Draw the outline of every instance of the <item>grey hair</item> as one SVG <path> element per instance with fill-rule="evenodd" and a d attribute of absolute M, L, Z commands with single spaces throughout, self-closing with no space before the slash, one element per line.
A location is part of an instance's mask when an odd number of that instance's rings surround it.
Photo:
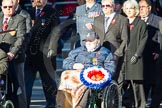
<path fill-rule="evenodd" d="M 113 0 L 101 0 L 101 2 L 104 1 L 111 1 L 112 4 L 115 4 L 115 1 Z"/>
<path fill-rule="evenodd" d="M 125 14 L 126 12 L 126 5 L 129 4 L 133 7 L 135 8 L 136 14 L 135 16 L 138 16 L 139 12 L 139 6 L 136 0 L 128 0 L 124 2 L 123 5 L 123 10 Z"/>

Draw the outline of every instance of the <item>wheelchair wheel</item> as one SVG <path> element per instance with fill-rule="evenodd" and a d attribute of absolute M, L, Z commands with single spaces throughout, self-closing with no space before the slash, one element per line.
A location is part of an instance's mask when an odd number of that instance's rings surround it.
<path fill-rule="evenodd" d="M 12 102 L 13 101 L 8 100 L 4 102 L 3 107 L 4 108 L 14 108 L 14 106 Z"/>
<path fill-rule="evenodd" d="M 117 83 L 112 81 L 110 85 L 111 86 L 109 86 L 104 89 L 102 102 L 101 103 L 101 108 L 120 108 L 120 103 L 119 105 L 120 102 L 119 91 Z"/>

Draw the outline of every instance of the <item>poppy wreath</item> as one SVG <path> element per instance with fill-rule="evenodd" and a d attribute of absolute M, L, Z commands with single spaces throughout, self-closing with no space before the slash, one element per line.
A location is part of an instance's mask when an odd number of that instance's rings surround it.
<path fill-rule="evenodd" d="M 83 84 L 88 87 L 92 89 L 101 89 L 109 85 L 110 85 L 111 79 L 112 81 L 112 77 L 110 73 L 111 72 L 109 72 L 102 67 L 100 66 L 91 66 L 93 67 L 88 67 L 83 69 L 80 74 L 80 79 Z"/>

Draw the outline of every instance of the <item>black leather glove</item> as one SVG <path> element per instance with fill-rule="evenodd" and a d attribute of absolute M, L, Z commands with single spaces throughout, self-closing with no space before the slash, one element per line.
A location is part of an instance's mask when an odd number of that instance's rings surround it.
<path fill-rule="evenodd" d="M 131 64 L 135 64 L 138 60 L 138 56 L 135 55 L 131 57 Z"/>

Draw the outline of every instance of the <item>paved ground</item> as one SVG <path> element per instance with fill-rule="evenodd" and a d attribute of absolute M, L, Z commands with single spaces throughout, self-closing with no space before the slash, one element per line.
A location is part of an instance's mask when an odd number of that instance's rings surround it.
<path fill-rule="evenodd" d="M 37 80 L 35 80 L 34 86 L 33 88 L 32 95 L 31 106 L 30 104 L 31 108 L 44 108 L 46 103 L 45 100 L 44 94 L 42 88 L 41 84 L 41 80 L 39 78 L 39 74 L 36 76 L 38 76 Z M 62 64 L 63 58 L 57 58 L 57 72 L 56 76 L 58 79 L 59 75 L 61 74 L 62 68 Z M 63 48 L 63 52 L 62 56 L 65 57 L 67 56 L 70 46 L 69 42 L 66 42 L 64 46 L 66 47 Z M 57 83 L 58 81 L 58 80 L 57 78 Z"/>
<path fill-rule="evenodd" d="M 38 77 L 36 81 L 35 79 L 35 81 L 32 93 L 31 108 L 44 108 L 45 104 L 45 99 L 41 84 L 41 80 L 39 78 L 39 74 L 37 75 Z M 58 72 L 61 72 L 62 59 L 58 58 L 57 59 L 58 66 L 56 66 L 60 68 L 57 69 L 57 76 L 56 77 L 58 78 L 60 73 Z M 58 80 L 57 81 L 58 83 Z"/>

